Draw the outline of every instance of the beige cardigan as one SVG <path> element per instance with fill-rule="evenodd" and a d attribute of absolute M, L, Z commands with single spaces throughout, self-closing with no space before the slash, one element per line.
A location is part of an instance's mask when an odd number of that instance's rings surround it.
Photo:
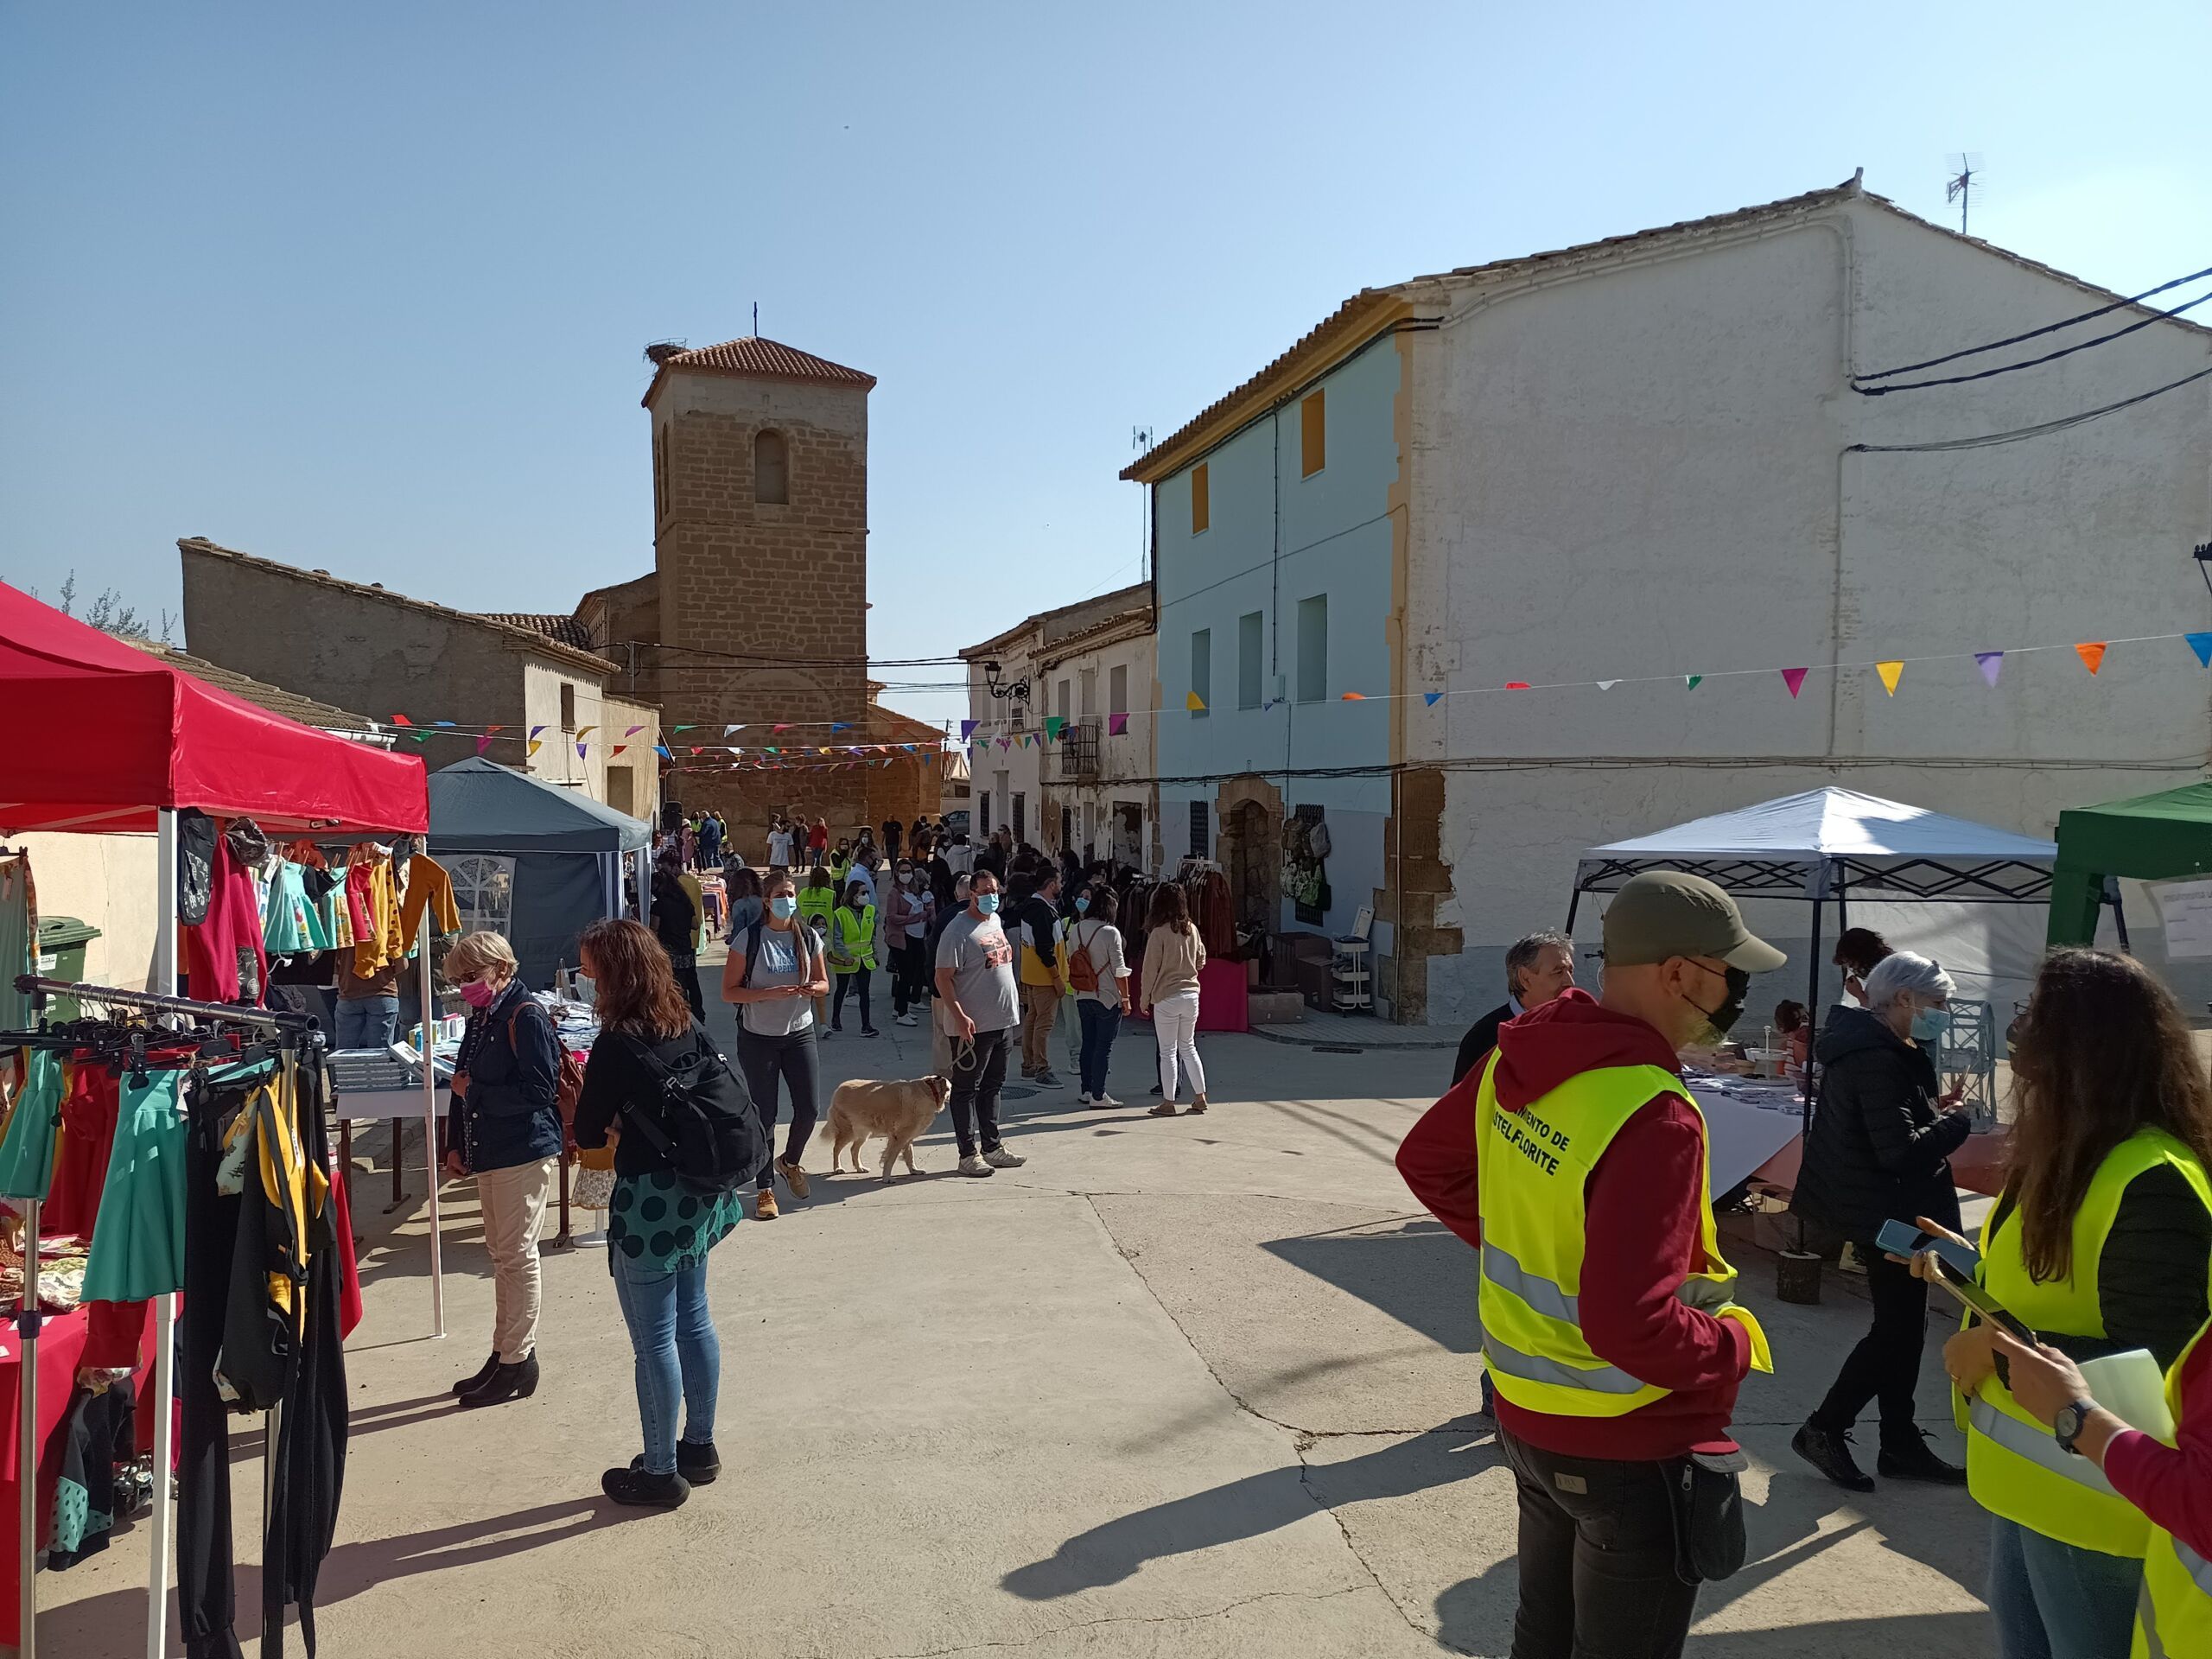
<path fill-rule="evenodd" d="M 1195 924 L 1185 932 L 1179 932 L 1171 926 L 1154 927 L 1147 933 L 1141 974 L 1141 994 L 1146 1010 L 1165 998 L 1184 992 L 1196 993 L 1199 988 L 1199 972 L 1208 958 Z"/>

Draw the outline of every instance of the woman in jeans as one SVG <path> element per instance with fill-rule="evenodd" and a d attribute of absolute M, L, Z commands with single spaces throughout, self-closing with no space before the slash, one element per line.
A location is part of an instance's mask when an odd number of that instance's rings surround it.
<path fill-rule="evenodd" d="M 475 1178 L 486 1247 L 494 1271 L 494 1347 L 483 1368 L 453 1388 L 463 1407 L 488 1407 L 533 1394 L 541 1373 L 535 1349 L 540 1305 L 540 1268 L 537 1245 L 563 1141 L 558 1106 L 559 1044 L 549 1014 L 530 996 L 508 942 L 493 932 L 476 932 L 459 939 L 447 957 L 444 973 L 472 1010 L 456 1061 L 445 1163 L 454 1179 Z"/>
<path fill-rule="evenodd" d="M 1150 1010 L 1159 1049 L 1161 1099 L 1150 1116 L 1175 1116 L 1179 1071 L 1188 1077 L 1192 1095 L 1191 1114 L 1203 1114 L 1208 1108 L 1205 1077 L 1194 1040 L 1199 1007 L 1199 973 L 1207 959 L 1205 945 L 1189 916 L 1186 898 L 1179 884 L 1166 881 L 1154 888 L 1149 914 L 1141 990 L 1144 1006 Z"/>
<path fill-rule="evenodd" d="M 882 914 L 893 978 L 893 1018 L 899 1025 L 911 1027 L 917 1023 L 915 1012 L 925 1000 L 924 946 L 934 900 L 912 859 L 899 858 L 887 895 Z"/>
<path fill-rule="evenodd" d="M 2056 950 L 2043 965 L 2012 1051 L 2014 1117 L 2005 1189 L 1982 1229 L 1980 1281 L 2050 1348 L 2077 1362 L 2146 1348 L 2162 1371 L 2172 1367 L 2207 1320 L 2212 1238 L 2212 1084 L 2173 995 L 2133 958 L 2089 949 Z M 2144 1574 L 2149 1523 L 2083 1456 L 2068 1452 L 2011 1389 L 1998 1365 L 1993 1327 L 1977 1323 L 1945 1344 L 1943 1366 L 1967 1402 L 1968 1490 L 1992 1517 L 1989 1602 L 2004 1659 L 2082 1659 L 2127 1653 Z M 1922 1230 L 1956 1236 L 1934 1220 L 1920 1218 Z M 1921 1278 L 1931 1274 L 1925 1254 L 1912 1262 Z"/>
<path fill-rule="evenodd" d="M 739 1021 L 737 1052 L 740 1069 L 762 1123 L 765 1146 L 772 1148 L 779 1077 L 791 1096 L 791 1120 L 782 1159 L 764 1158 L 756 1182 L 755 1217 L 777 1218 L 773 1173 L 780 1169 L 794 1198 L 805 1199 L 809 1185 L 800 1160 L 818 1114 L 818 1060 L 814 1003 L 829 991 L 826 957 L 816 935 L 799 916 L 796 887 L 789 871 L 772 871 L 764 885 L 766 910 L 757 927 L 732 936 L 722 984 L 722 998 L 737 1007 Z"/>
<path fill-rule="evenodd" d="M 1071 983 L 1089 979 L 1094 988 L 1076 990 L 1082 1038 L 1079 1103 L 1114 1108 L 1122 1103 L 1108 1095 L 1106 1086 L 1111 1051 L 1121 1021 L 1129 1012 L 1128 973 L 1122 936 L 1117 926 L 1117 900 L 1112 888 L 1101 881 L 1074 899 L 1077 917 L 1067 936 Z"/>
<path fill-rule="evenodd" d="M 877 944 L 878 913 L 867 884 L 855 879 L 846 883 L 831 920 L 831 965 L 836 978 L 832 1009 L 832 1032 L 842 1032 L 842 1015 L 849 991 L 857 990 L 861 1034 L 869 1039 L 880 1034 L 873 1026 L 870 987 Z"/>
<path fill-rule="evenodd" d="M 586 1071 L 574 1127 L 577 1144 L 590 1150 L 614 1142 L 616 1181 L 609 1208 L 609 1266 L 633 1350 L 635 1384 L 645 1450 L 627 1466 L 604 1471 L 601 1490 L 619 1503 L 667 1508 L 681 1505 L 693 1485 L 712 1482 L 721 1468 L 714 1441 L 721 1354 L 707 1296 L 708 1253 L 742 1217 L 736 1192 L 707 1197 L 685 1188 L 647 1135 L 626 1131 L 625 1113 L 656 1112 L 662 1083 L 646 1053 L 671 1070 L 695 1061 L 714 1046 L 677 983 L 665 952 L 649 931 L 632 920 L 607 918 L 592 924 L 580 941 L 581 963 L 594 979 L 601 1030 Z"/>

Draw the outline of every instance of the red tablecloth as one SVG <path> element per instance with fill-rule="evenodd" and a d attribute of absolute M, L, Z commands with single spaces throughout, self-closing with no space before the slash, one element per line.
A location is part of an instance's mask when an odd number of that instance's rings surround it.
<path fill-rule="evenodd" d="M 4 1423 L 5 1446 L 0 1452 L 0 1642 L 11 1641 L 19 1626 L 19 1587 L 16 1581 L 19 1529 L 18 1412 L 22 1345 L 11 1316 L 0 1331 L 0 1423 Z M 44 1319 L 37 1347 L 36 1443 L 42 1450 L 37 1515 L 50 1518 L 53 1491 L 60 1465 L 43 1452 L 62 1420 L 73 1393 L 74 1376 L 88 1335 L 88 1309 L 82 1307 Z M 138 1385 L 142 1400 L 151 1367 L 151 1304 L 147 1305 L 148 1334 L 143 1340 Z M 142 1413 L 142 1440 L 146 1437 L 148 1420 Z"/>
<path fill-rule="evenodd" d="M 1244 1032 L 1249 1030 L 1247 970 L 1243 962 L 1210 957 L 1200 969 L 1198 1030 L 1204 1032 Z M 1132 964 L 1130 994 L 1133 1009 L 1138 1006 L 1141 976 L 1141 963 Z"/>

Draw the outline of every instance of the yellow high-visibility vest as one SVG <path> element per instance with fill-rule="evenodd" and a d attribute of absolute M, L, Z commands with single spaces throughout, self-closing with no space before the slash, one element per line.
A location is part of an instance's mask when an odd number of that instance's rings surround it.
<path fill-rule="evenodd" d="M 2130 1659 L 2182 1659 L 2182 1656 L 2212 1654 L 2212 1563 L 2162 1529 L 2152 1526 L 2150 1533 L 2145 1562 L 2145 1578 Z M 2183 1368 L 2212 1327 L 2209 1323 L 2192 1340 L 2168 1374 L 2166 1392 L 2170 1413 L 2178 1428 L 2183 1415 L 2181 1382 Z"/>
<path fill-rule="evenodd" d="M 866 905 L 857 913 L 849 906 L 840 906 L 831 913 L 836 953 L 848 959 L 846 963 L 831 963 L 835 972 L 848 975 L 873 963 L 877 911 L 874 905 Z"/>
<path fill-rule="evenodd" d="M 2094 1463 L 2059 1447 L 2050 1430 L 2022 1408 L 1993 1373 L 1966 1403 L 1968 1484 L 1974 1499 L 1991 1513 L 2069 1545 L 2121 1557 L 2143 1558 L 2151 1530 L 2146 1518 L 2115 1491 Z M 2161 1130 L 2144 1128 L 2112 1150 L 2097 1170 L 2073 1219 L 2071 1271 L 2064 1279 L 2039 1282 L 2031 1278 L 2022 1251 L 2023 1231 L 2016 1206 L 1999 1202 L 1982 1230 L 1982 1281 L 1998 1300 L 2039 1335 L 2101 1338 L 2107 1334 L 2098 1290 L 2101 1255 L 2128 1185 L 2135 1178 L 2160 1165 L 2173 1166 L 2212 1211 L 2212 1181 L 2187 1145 Z"/>
<path fill-rule="evenodd" d="M 1482 1242 L 1479 1304 L 1486 1363 L 1498 1395 L 1524 1408 L 1566 1417 L 1620 1416 L 1663 1397 L 1669 1390 L 1639 1379 L 1599 1358 L 1582 1338 L 1578 1306 L 1586 1243 L 1585 1203 L 1587 1179 L 1614 1135 L 1646 1103 L 1664 1093 L 1696 1103 L 1679 1077 L 1656 1065 L 1601 1068 L 1573 1076 L 1520 1112 L 1508 1112 L 1497 1103 L 1495 1052 L 1484 1067 L 1477 1098 L 1480 1143 L 1478 1176 Z M 1737 1276 L 1719 1252 L 1707 1169 L 1700 1169 L 1699 1197 L 1705 1270 L 1687 1275 L 1676 1294 L 1692 1307 L 1738 1318 L 1751 1335 L 1754 1370 L 1772 1370 L 1768 1342 L 1754 1317 L 1732 1299 Z"/>

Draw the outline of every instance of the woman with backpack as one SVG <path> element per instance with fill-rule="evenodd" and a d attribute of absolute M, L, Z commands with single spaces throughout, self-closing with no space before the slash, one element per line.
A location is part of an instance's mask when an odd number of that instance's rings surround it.
<path fill-rule="evenodd" d="M 1128 978 L 1122 938 L 1116 925 L 1119 906 L 1112 888 L 1101 881 L 1075 897 L 1077 917 L 1067 936 L 1070 982 L 1075 993 L 1082 1035 L 1079 1103 L 1113 1108 L 1122 1103 L 1106 1092 L 1110 1052 L 1121 1021 L 1129 1012 Z"/>
<path fill-rule="evenodd" d="M 550 1015 L 529 994 L 510 944 L 497 933 L 480 931 L 458 940 L 446 957 L 445 976 L 471 1008 L 453 1077 L 445 1166 L 454 1179 L 474 1177 L 486 1247 L 494 1271 L 494 1347 L 483 1367 L 453 1389 L 463 1408 L 487 1407 L 532 1395 L 541 1376 L 535 1346 L 542 1294 L 537 1243 L 564 1139 L 558 1096 L 563 1053 Z"/>
<path fill-rule="evenodd" d="M 773 1176 L 780 1169 L 795 1199 L 808 1197 L 808 1180 L 800 1160 L 818 1116 L 818 1056 L 814 1001 L 829 993 L 827 954 L 801 914 L 791 873 L 772 870 L 764 886 L 766 911 L 756 925 L 732 934 L 721 995 L 738 1013 L 737 1058 L 764 1133 L 764 1150 L 756 1178 L 755 1218 L 778 1218 Z M 780 1079 L 790 1097 L 791 1116 L 783 1158 L 771 1160 Z"/>
<path fill-rule="evenodd" d="M 601 1031 L 586 1070 L 574 1128 L 580 1147 L 614 1145 L 616 1179 L 608 1224 L 609 1267 L 633 1350 L 635 1385 L 645 1449 L 629 1465 L 604 1471 L 601 1490 L 617 1503 L 673 1509 L 721 1472 L 714 1437 L 721 1351 L 707 1298 L 708 1254 L 741 1219 L 742 1166 L 726 1187 L 709 1179 L 713 1172 L 680 1166 L 680 1153 L 697 1154 L 700 1143 L 670 1118 L 676 1099 L 706 1119 L 738 1120 L 745 1134 L 715 1140 L 721 1148 L 741 1142 L 747 1163 L 755 1142 L 750 1102 L 690 1009 L 659 942 L 637 922 L 607 918 L 590 925 L 580 940 L 581 960 L 594 981 Z"/>
<path fill-rule="evenodd" d="M 832 1008 L 832 1032 L 842 1032 L 842 1014 L 849 990 L 857 989 L 862 1036 L 873 1039 L 879 1034 L 872 1022 L 870 987 L 878 941 L 878 912 L 867 884 L 856 879 L 847 882 L 831 924 L 830 964 L 837 978 Z"/>

